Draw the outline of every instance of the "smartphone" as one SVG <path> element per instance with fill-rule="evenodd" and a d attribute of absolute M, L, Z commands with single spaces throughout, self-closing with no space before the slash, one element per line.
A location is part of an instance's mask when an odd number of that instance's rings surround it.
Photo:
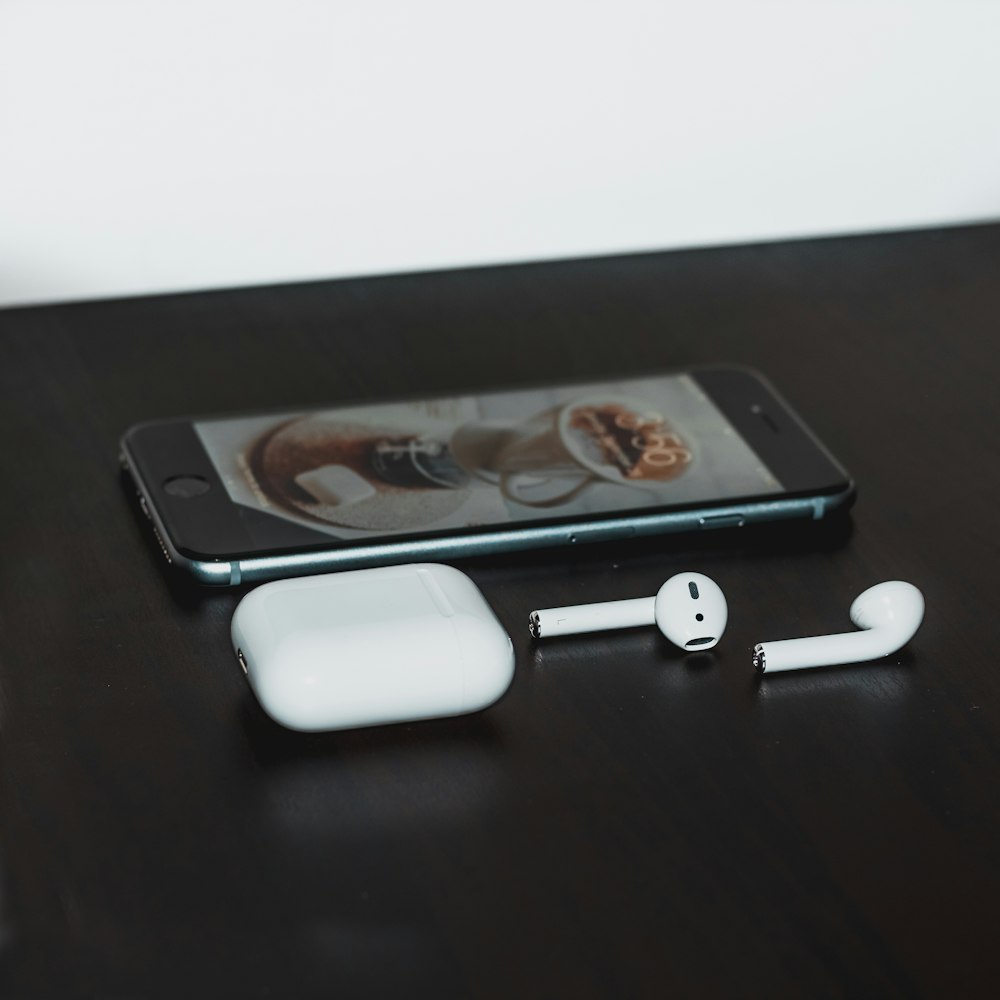
<path fill-rule="evenodd" d="M 231 585 L 334 570 L 683 531 L 697 531 L 791 518 L 821 518 L 854 500 L 852 479 L 764 378 L 749 369 L 714 367 L 584 384 L 550 385 L 481 394 L 338 406 L 320 410 L 148 422 L 129 428 L 121 442 L 121 459 L 167 560 L 204 584 Z"/>

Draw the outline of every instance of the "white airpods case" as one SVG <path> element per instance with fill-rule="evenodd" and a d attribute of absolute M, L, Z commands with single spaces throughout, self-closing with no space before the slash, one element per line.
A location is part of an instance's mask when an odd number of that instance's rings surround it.
<path fill-rule="evenodd" d="M 514 657 L 512 642 L 476 585 L 462 572 L 441 564 L 415 564 L 321 575 L 266 583 L 245 596 L 234 613 L 231 632 L 233 646 L 261 705 L 274 720 L 289 728 L 305 731 L 331 730 L 462 714 L 483 709 L 502 697 L 513 677 Z"/>

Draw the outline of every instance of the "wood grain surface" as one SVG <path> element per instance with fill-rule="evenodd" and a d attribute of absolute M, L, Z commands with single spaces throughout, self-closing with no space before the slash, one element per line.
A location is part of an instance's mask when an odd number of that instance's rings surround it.
<path fill-rule="evenodd" d="M 501 997 L 995 997 L 1000 987 L 1000 638 L 998 604 L 1000 225 L 20 309 L 0 313 L 0 538 L 0 996 L 102 998 L 408 996 Z M 857 479 L 860 497 L 850 517 L 827 525 L 780 526 L 483 558 L 459 565 L 477 581 L 516 642 L 517 675 L 505 699 L 477 717 L 306 737 L 279 729 L 257 707 L 229 648 L 229 619 L 242 592 L 202 591 L 169 574 L 117 474 L 117 438 L 139 420 L 610 376 L 714 362 L 748 363 L 769 375 Z M 681 568 L 712 575 L 730 598 L 729 632 L 711 653 L 685 656 L 650 629 L 531 644 L 525 618 L 534 607 L 648 595 Z M 850 600 L 870 584 L 895 577 L 916 583 L 927 597 L 926 621 L 909 648 L 881 663 L 757 679 L 749 662 L 755 641 L 846 629 Z"/>

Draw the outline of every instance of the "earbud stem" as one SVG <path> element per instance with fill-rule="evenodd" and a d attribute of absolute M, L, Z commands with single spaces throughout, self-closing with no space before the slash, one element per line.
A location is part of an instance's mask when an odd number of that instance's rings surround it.
<path fill-rule="evenodd" d="M 885 636 L 875 630 L 823 636 L 799 638 L 760 643 L 754 648 L 753 663 L 756 669 L 762 673 L 768 673 L 867 661 L 887 655 L 899 647 L 898 643 L 887 642 Z"/>
<path fill-rule="evenodd" d="M 655 623 L 655 598 L 644 598 L 557 608 L 544 609 L 532 612 L 529 618 L 529 625 L 532 636 L 538 638 L 651 625 Z"/>

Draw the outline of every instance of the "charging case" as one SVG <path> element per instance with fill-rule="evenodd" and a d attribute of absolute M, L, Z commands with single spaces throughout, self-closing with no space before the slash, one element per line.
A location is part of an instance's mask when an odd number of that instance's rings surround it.
<path fill-rule="evenodd" d="M 245 595 L 235 611 L 231 629 L 232 645 L 260 704 L 275 721 L 294 730 L 309 731 L 333 730 L 462 714 L 483 709 L 498 700 L 510 685 L 515 667 L 512 642 L 476 585 L 462 572 L 441 564 L 417 564 L 337 573 L 267 583 Z"/>

